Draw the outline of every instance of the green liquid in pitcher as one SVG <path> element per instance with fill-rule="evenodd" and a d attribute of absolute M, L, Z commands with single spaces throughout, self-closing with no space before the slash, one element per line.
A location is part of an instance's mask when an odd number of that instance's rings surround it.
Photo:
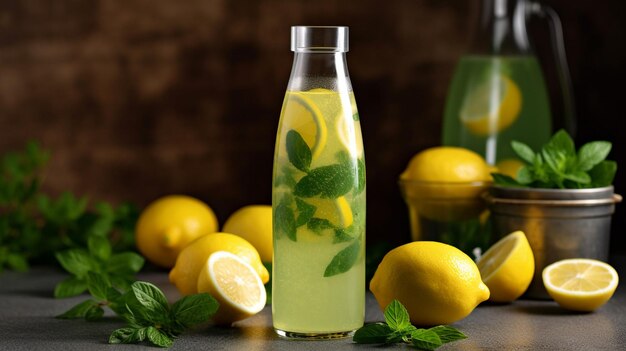
<path fill-rule="evenodd" d="M 512 140 L 524 142 L 534 149 L 538 149 L 550 139 L 552 124 L 548 96 L 539 63 L 534 56 L 465 56 L 460 60 L 450 87 L 445 109 L 443 131 L 443 145 L 466 147 L 480 154 L 491 164 L 516 157 L 510 145 Z"/>

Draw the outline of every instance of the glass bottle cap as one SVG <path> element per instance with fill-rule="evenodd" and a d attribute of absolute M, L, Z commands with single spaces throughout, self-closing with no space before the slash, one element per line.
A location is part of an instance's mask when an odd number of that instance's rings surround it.
<path fill-rule="evenodd" d="M 349 52 L 349 28 L 345 26 L 291 26 L 291 51 L 298 52 Z"/>

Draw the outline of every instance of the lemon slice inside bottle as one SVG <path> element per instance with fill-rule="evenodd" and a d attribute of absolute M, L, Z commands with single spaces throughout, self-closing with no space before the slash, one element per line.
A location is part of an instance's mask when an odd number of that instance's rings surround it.
<path fill-rule="evenodd" d="M 307 202 L 317 207 L 314 216 L 314 217 L 328 220 L 335 228 L 347 228 L 353 224 L 353 213 L 349 203 L 344 195 L 335 199 L 328 199 L 318 198 L 308 199 Z"/>
<path fill-rule="evenodd" d="M 461 121 L 466 128 L 472 133 L 479 136 L 485 136 L 494 134 L 504 130 L 516 121 L 520 113 L 522 101 L 522 95 L 519 88 L 516 83 L 509 78 L 503 75 L 492 76 L 489 80 L 483 82 L 470 91 L 466 97 L 461 108 L 460 117 Z"/>
<path fill-rule="evenodd" d="M 305 93 L 299 92 L 290 92 L 285 107 L 284 115 L 291 116 L 288 121 L 289 125 L 285 126 L 288 129 L 292 129 L 296 131 L 300 134 L 311 150 L 312 155 L 312 159 L 316 159 L 321 153 L 326 143 L 328 133 L 326 123 L 322 113 L 319 108 Z"/>

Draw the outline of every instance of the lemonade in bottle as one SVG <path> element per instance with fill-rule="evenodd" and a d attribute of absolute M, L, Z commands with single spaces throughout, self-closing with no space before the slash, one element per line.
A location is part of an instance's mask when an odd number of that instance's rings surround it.
<path fill-rule="evenodd" d="M 292 49 L 295 53 L 292 71 L 282 109 L 277 135 L 274 161 L 272 198 L 274 251 L 272 280 L 273 284 L 272 309 L 274 329 L 281 336 L 295 338 L 314 338 L 325 339 L 347 336 L 363 325 L 365 298 L 365 167 L 359 117 L 347 69 L 345 54 L 348 50 L 348 27 L 292 27 Z"/>

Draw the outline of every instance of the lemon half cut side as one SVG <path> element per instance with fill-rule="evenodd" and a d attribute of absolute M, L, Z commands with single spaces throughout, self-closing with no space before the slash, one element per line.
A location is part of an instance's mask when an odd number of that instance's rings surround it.
<path fill-rule="evenodd" d="M 476 262 L 483 281 L 487 286 L 491 293 L 489 300 L 496 302 L 511 302 L 517 299 L 526 291 L 532 280 L 535 268 L 533 252 L 525 235 L 522 231 L 515 231 L 501 239 L 489 248 L 481 258 Z"/>
<path fill-rule="evenodd" d="M 213 319 L 216 324 L 228 324 L 251 316 L 259 312 L 264 308 L 267 298 L 264 286 L 259 276 L 251 266 L 235 254 L 225 251 L 217 251 L 210 255 L 198 278 L 198 292 L 209 292 L 220 304 L 218 311 Z"/>
<path fill-rule="evenodd" d="M 577 258 L 561 260 L 553 263 L 544 268 L 542 275 L 544 285 L 549 294 L 561 307 L 576 311 L 590 312 L 598 308 L 607 302 L 611 298 L 617 287 L 619 279 L 618 275 L 614 268 L 607 263 L 594 259 Z"/>
<path fill-rule="evenodd" d="M 479 136 L 485 136 L 497 133 L 507 128 L 517 120 L 522 106 L 522 95 L 519 88 L 515 82 L 508 77 L 503 75 L 496 75 L 474 87 L 465 98 L 460 113 L 460 118 L 463 125 L 472 133 Z"/>

